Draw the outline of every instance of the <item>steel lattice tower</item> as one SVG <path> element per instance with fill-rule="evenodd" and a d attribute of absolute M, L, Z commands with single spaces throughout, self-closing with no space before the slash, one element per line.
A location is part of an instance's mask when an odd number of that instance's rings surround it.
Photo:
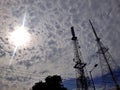
<path fill-rule="evenodd" d="M 97 52 L 99 56 L 101 68 L 103 81 L 104 87 L 105 90 L 112 90 L 109 88 L 113 88 L 114 87 L 114 90 L 120 90 L 120 88 L 119 84 L 120 84 L 118 79 L 120 78 L 120 69 L 116 62 L 114 61 L 111 55 L 108 50 L 108 48 L 106 48 L 100 40 L 100 39 L 97 34 L 93 26 L 91 21 L 89 20 L 91 26 L 93 31 L 96 38 L 97 43 L 98 47 L 98 52 Z M 111 87 L 112 85 L 113 87 Z"/>
<path fill-rule="evenodd" d="M 74 54 L 75 56 L 73 60 L 75 62 L 75 66 L 74 66 L 76 73 L 76 79 L 77 89 L 75 90 L 88 90 L 87 77 L 86 79 L 85 72 L 85 68 L 86 64 L 83 62 L 82 57 L 80 50 L 80 47 L 76 36 L 75 35 L 74 29 L 75 28 L 71 27 L 72 39 L 74 46 Z"/>

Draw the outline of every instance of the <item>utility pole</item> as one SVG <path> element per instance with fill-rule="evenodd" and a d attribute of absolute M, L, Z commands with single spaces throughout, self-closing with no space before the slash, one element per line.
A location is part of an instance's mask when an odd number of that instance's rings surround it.
<path fill-rule="evenodd" d="M 105 90 L 107 90 L 111 88 L 110 85 L 110 83 L 113 83 L 115 88 L 117 89 L 115 90 L 120 90 L 120 87 L 118 83 L 117 77 L 118 77 L 117 73 L 116 73 L 112 71 L 119 70 L 120 70 L 119 66 L 117 65 L 110 54 L 108 50 L 108 48 L 106 48 L 100 40 L 100 39 L 97 34 L 93 26 L 91 21 L 89 19 L 89 22 L 92 28 L 94 35 L 95 35 L 98 47 L 98 52 L 100 60 L 100 63 L 102 72 L 103 76 L 102 74 L 104 84 L 105 86 Z"/>
<path fill-rule="evenodd" d="M 99 65 L 97 64 L 95 64 L 93 68 L 89 71 L 91 79 L 91 81 L 93 85 L 94 90 L 96 90 L 95 86 L 92 75 L 92 71 Z"/>
<path fill-rule="evenodd" d="M 71 40 L 73 41 L 74 47 L 74 54 L 75 56 L 73 61 L 75 62 L 75 66 L 74 66 L 76 73 L 76 79 L 77 89 L 75 90 L 88 90 L 88 86 L 87 79 L 85 75 L 85 70 L 84 70 L 86 65 L 87 64 L 83 62 L 82 58 L 82 54 L 81 53 L 79 44 L 76 36 L 75 35 L 74 29 L 75 28 L 71 27 L 72 39 Z"/>

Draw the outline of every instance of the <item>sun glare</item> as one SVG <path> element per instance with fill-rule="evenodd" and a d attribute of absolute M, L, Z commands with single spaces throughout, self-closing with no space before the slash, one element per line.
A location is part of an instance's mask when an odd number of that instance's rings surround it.
<path fill-rule="evenodd" d="M 27 29 L 26 31 L 24 27 L 20 27 L 18 28 L 14 31 L 11 33 L 11 40 L 14 45 L 18 47 L 19 46 L 25 45 L 26 43 L 30 41 L 30 35 L 27 31 Z"/>

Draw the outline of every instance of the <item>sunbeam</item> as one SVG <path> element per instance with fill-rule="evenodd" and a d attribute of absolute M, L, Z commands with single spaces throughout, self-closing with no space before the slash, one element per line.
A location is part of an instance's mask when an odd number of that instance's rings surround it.
<path fill-rule="evenodd" d="M 11 65 L 15 55 L 17 50 L 17 45 L 14 49 L 12 56 L 9 63 L 9 67 Z"/>
<path fill-rule="evenodd" d="M 30 41 L 30 35 L 27 31 L 25 27 L 26 15 L 26 8 L 25 11 L 22 24 L 21 27 L 17 27 L 16 30 L 11 33 L 11 37 L 10 38 L 15 47 L 10 61 L 9 65 L 11 65 L 15 56 L 17 49 L 19 46 L 23 46 L 28 42 Z"/>

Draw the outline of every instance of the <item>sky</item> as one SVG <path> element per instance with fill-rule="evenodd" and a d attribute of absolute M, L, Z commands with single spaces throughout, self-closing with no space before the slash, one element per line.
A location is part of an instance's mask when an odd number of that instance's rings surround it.
<path fill-rule="evenodd" d="M 56 75 L 54 74 L 60 75 L 63 79 L 65 85 L 71 90 L 75 88 L 75 76 L 76 78 L 74 67 L 73 69 L 74 64 L 73 59 L 74 57 L 73 44 L 71 40 L 72 35 L 70 30 L 71 26 L 74 26 L 75 32 L 81 47 L 80 49 L 82 53 L 83 59 L 87 64 L 87 71 L 90 71 L 97 62 L 99 64 L 92 73 L 94 79 L 101 77 L 100 70 L 99 59 L 97 53 L 97 46 L 93 32 L 89 23 L 89 19 L 92 21 L 98 35 L 101 39 L 105 46 L 109 48 L 109 51 L 114 58 L 118 65 L 120 64 L 120 39 L 119 41 L 120 35 L 120 0 L 0 0 L 0 73 L 0 90 L 27 90 L 32 87 L 34 83 L 45 79 L 49 75 Z M 19 46 L 15 46 L 12 41 L 10 37 L 11 33 L 15 31 L 19 27 L 24 26 L 25 30 L 29 33 L 30 39 L 28 43 L 24 45 Z M 97 86 L 101 88 L 100 84 L 98 82 Z"/>

